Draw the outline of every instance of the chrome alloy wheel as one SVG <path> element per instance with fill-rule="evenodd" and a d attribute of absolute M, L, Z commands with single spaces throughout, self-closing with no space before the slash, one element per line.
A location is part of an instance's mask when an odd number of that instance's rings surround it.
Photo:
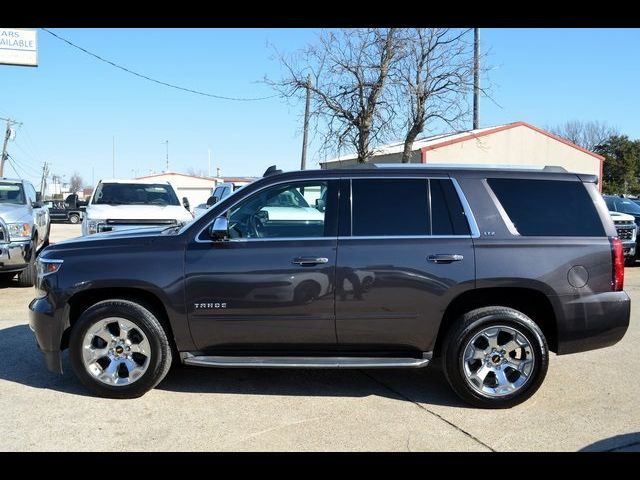
<path fill-rule="evenodd" d="M 89 374 L 104 384 L 112 386 L 122 386 L 131 384 L 140 378 L 146 371 L 149 365 L 151 350 L 150 342 L 142 330 L 135 323 L 123 318 L 112 317 L 101 320 L 91 327 L 84 336 L 82 344 L 82 357 L 85 368 Z"/>
<path fill-rule="evenodd" d="M 507 326 L 500 325 L 485 328 L 473 336 L 464 347 L 462 360 L 465 379 L 474 390 L 491 397 L 502 397 L 513 393 L 519 390 L 530 380 L 535 361 L 534 349 L 524 334 L 515 328 Z"/>

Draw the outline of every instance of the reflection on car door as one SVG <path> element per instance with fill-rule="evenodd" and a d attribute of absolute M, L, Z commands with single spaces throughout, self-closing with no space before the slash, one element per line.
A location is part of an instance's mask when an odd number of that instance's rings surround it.
<path fill-rule="evenodd" d="M 273 185 L 254 193 L 234 205 L 226 212 L 230 228 L 230 241 L 212 242 L 206 228 L 187 246 L 185 268 L 185 291 L 191 332 L 197 347 L 204 350 L 231 348 L 238 344 L 253 345 L 254 349 L 276 349 L 289 350 L 301 345 L 323 347 L 336 345 L 334 301 L 336 248 L 337 180 L 322 180 Z M 264 207 L 277 195 L 321 184 L 328 191 L 328 207 L 320 219 L 308 221 L 308 211 L 292 209 L 285 218 L 269 219 Z"/>
<path fill-rule="evenodd" d="M 423 178 L 372 179 L 354 178 L 351 183 L 351 197 L 352 209 L 351 232 L 340 232 L 338 247 L 336 306 L 336 325 L 339 344 L 344 346 L 375 345 L 378 349 L 429 351 L 434 343 L 439 321 L 445 308 L 457 294 L 472 285 L 475 279 L 474 252 L 469 227 L 452 181 L 445 177 L 430 180 Z M 340 212 L 349 211 L 349 202 L 341 200 Z"/>

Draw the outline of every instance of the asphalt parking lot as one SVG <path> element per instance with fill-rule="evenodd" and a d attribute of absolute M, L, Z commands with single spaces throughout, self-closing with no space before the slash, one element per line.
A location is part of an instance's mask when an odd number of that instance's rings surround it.
<path fill-rule="evenodd" d="M 614 347 L 578 354 L 551 358 L 548 376 L 535 397 L 511 410 L 488 411 L 469 408 L 458 400 L 436 367 L 420 370 L 352 371 L 213 369 L 186 367 L 174 369 L 156 389 L 136 400 L 109 400 L 92 397 L 75 378 L 65 355 L 63 376 L 47 373 L 28 326 L 27 306 L 34 293 L 33 288 L 19 288 L 14 284 L 0 285 L 0 451 L 140 451 L 237 450 L 364 451 L 383 450 L 414 451 L 563 451 L 596 450 L 640 451 L 640 356 L 637 351 L 640 344 L 640 267 L 626 268 L 625 289 L 632 297 L 632 323 L 624 339 Z M 80 226 L 53 224 L 52 242 L 80 234 Z"/>

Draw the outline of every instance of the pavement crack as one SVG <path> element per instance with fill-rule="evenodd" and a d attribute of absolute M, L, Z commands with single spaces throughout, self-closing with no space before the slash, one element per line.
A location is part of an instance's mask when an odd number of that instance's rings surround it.
<path fill-rule="evenodd" d="M 439 414 L 431 410 L 418 402 L 413 400 L 399 391 L 366 372 L 361 370 L 361 373 L 391 392 L 403 399 L 413 404 L 451 426 L 463 434 L 492 452 L 497 452 L 492 447 L 482 441 L 474 435 L 448 420 Z M 616 447 L 620 449 L 625 447 Z"/>

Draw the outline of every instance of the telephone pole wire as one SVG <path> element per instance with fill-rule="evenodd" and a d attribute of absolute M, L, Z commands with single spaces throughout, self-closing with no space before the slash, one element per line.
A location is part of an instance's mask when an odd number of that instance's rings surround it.
<path fill-rule="evenodd" d="M 306 91 L 306 101 L 304 118 L 303 141 L 302 153 L 301 162 L 301 170 L 305 170 L 306 168 L 307 147 L 308 137 L 308 133 L 310 109 L 311 87 L 311 75 L 309 74 L 307 78 Z"/>

